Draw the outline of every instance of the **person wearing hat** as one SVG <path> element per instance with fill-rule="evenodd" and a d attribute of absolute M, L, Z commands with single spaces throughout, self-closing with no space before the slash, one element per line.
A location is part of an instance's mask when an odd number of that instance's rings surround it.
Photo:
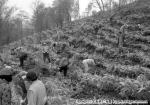
<path fill-rule="evenodd" d="M 30 83 L 30 84 L 27 94 L 28 105 L 45 105 L 46 103 L 47 97 L 46 90 L 45 86 L 42 81 L 38 80 L 38 78 L 37 74 L 33 71 L 29 71 L 26 75 L 26 79 L 25 80 Z"/>

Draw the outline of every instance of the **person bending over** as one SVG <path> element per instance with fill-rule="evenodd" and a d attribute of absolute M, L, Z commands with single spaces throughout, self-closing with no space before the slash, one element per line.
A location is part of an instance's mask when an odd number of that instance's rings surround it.
<path fill-rule="evenodd" d="M 93 59 L 84 59 L 82 62 L 82 63 L 84 67 L 84 72 L 87 73 L 91 67 L 96 66 L 96 65 Z"/>

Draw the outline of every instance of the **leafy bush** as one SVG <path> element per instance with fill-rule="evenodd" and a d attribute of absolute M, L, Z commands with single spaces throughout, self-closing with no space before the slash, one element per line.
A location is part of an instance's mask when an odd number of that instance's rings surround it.
<path fill-rule="evenodd" d="M 56 96 L 54 97 L 50 97 L 48 100 L 48 105 L 63 105 L 63 99 L 62 101 L 61 97 Z"/>
<path fill-rule="evenodd" d="M 96 47 L 96 46 L 91 43 L 87 43 L 85 47 L 86 47 L 87 52 L 92 53 L 95 51 Z"/>
<path fill-rule="evenodd" d="M 119 85 L 119 83 L 117 82 L 115 77 L 111 75 L 104 75 L 106 76 L 102 77 L 101 82 L 100 80 L 98 84 L 100 84 L 98 86 L 102 91 L 107 92 L 114 92 L 118 91 L 116 90 Z"/>
<path fill-rule="evenodd" d="M 140 86 L 140 84 L 136 83 L 130 79 L 126 79 L 124 82 L 120 82 L 121 86 L 121 89 L 119 95 L 120 93 L 121 97 L 128 99 L 135 98 Z"/>
<path fill-rule="evenodd" d="M 98 54 L 102 54 L 103 55 L 106 50 L 106 48 L 102 46 L 103 47 L 97 47 L 95 51 L 97 55 Z"/>
<path fill-rule="evenodd" d="M 145 36 L 150 36 L 150 30 L 145 30 L 142 35 Z"/>
<path fill-rule="evenodd" d="M 60 39 L 65 41 L 69 39 L 69 36 L 65 35 L 61 35 L 60 38 Z"/>
<path fill-rule="evenodd" d="M 55 94 L 57 87 L 53 82 L 49 81 L 48 80 L 45 84 L 47 95 L 52 97 L 56 95 Z"/>
<path fill-rule="evenodd" d="M 139 66 L 131 66 L 127 65 L 125 66 L 119 65 L 115 65 L 112 71 L 113 74 L 114 72 L 114 74 L 119 76 L 124 77 L 136 78 L 138 75 L 143 73 L 143 72 L 140 68 Z"/>
<path fill-rule="evenodd" d="M 117 53 L 115 49 L 108 49 L 110 50 L 107 49 L 104 54 L 106 57 L 114 59 L 116 58 Z"/>
<path fill-rule="evenodd" d="M 131 53 L 126 57 L 128 57 L 131 62 L 132 60 L 132 62 L 134 65 L 143 63 L 143 61 L 142 57 L 135 53 Z"/>
<path fill-rule="evenodd" d="M 146 79 L 150 80 L 150 70 L 148 68 L 142 67 L 141 66 L 141 71 L 143 71 L 143 73 L 146 77 Z"/>
<path fill-rule="evenodd" d="M 110 75 L 106 75 L 103 77 L 96 75 L 92 75 L 88 73 L 84 73 L 83 76 L 82 80 L 83 80 L 85 84 L 88 83 L 91 85 L 95 86 L 101 90 L 101 91 L 108 92 L 116 92 L 117 90 L 116 89 L 119 85 L 118 81 L 117 80 L 114 76 Z"/>

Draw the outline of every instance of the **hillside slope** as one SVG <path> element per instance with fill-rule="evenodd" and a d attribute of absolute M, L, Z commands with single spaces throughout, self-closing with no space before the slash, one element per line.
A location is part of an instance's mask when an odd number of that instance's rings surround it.
<path fill-rule="evenodd" d="M 120 12 L 115 15 L 113 19 L 113 24 L 108 20 L 103 20 L 96 18 L 92 17 L 72 22 L 63 27 L 61 30 L 56 28 L 56 29 L 44 31 L 40 33 L 36 33 L 32 36 L 30 36 L 10 44 L 6 46 L 5 45 L 1 54 L 4 61 L 8 64 L 15 67 L 17 69 L 22 69 L 18 67 L 18 61 L 15 57 L 10 55 L 11 49 L 16 48 L 21 46 L 28 50 L 28 52 L 35 60 L 36 64 L 33 66 L 26 62 L 25 70 L 35 69 L 37 71 L 39 66 L 48 68 L 49 72 L 48 77 L 50 79 L 43 79 L 44 83 L 50 82 L 58 88 L 65 87 L 63 88 L 66 93 L 59 93 L 59 96 L 62 96 L 66 98 L 81 99 L 99 98 L 104 99 L 120 99 L 120 97 L 123 99 L 137 99 L 137 91 L 139 91 L 144 80 L 139 82 L 138 77 L 142 75 L 147 78 L 146 83 L 150 86 L 149 82 L 150 70 L 150 58 L 149 54 L 150 48 L 150 41 L 149 22 L 150 11 L 149 0 L 140 0 L 136 3 L 131 5 L 135 6 L 130 8 L 124 7 Z M 72 63 L 69 70 L 69 76 L 66 78 L 60 78 L 60 76 L 55 75 L 58 66 L 57 61 L 61 60 L 62 57 L 70 57 L 70 60 Z M 125 39 L 125 46 L 120 50 L 118 47 L 118 34 L 120 26 L 126 22 L 130 25 L 128 33 Z M 86 58 L 88 57 L 93 58 L 98 66 L 92 70 L 88 73 L 84 74 L 81 66 L 82 59 Z M 42 55 L 41 51 L 43 42 L 46 43 L 50 48 L 50 55 L 53 60 L 50 64 L 45 64 L 42 59 Z M 144 32 L 137 28 L 137 24 L 142 24 Z M 55 99 L 62 104 L 67 104 L 60 101 L 64 99 Z M 51 46 L 55 43 L 56 47 L 52 48 Z M 52 85 L 48 85 L 48 90 Z M 58 93 L 57 95 L 54 97 L 58 97 Z M 117 88 L 119 90 L 114 90 Z M 124 88 L 126 90 L 124 93 Z M 137 84 L 134 82 L 138 82 Z"/>

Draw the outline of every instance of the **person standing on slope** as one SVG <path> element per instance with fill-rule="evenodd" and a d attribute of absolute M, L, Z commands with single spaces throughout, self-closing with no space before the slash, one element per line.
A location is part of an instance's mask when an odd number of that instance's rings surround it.
<path fill-rule="evenodd" d="M 22 67 L 24 66 L 24 61 L 27 60 L 28 56 L 28 54 L 24 48 L 22 47 L 20 47 L 16 49 L 17 53 L 17 57 L 19 58 L 20 64 L 19 66 Z"/>
<path fill-rule="evenodd" d="M 125 24 L 121 26 L 119 34 L 118 43 L 119 48 L 122 48 L 124 46 L 124 42 L 126 34 L 126 30 L 128 27 L 128 26 L 125 22 Z"/>
<path fill-rule="evenodd" d="M 46 62 L 46 58 L 49 62 L 50 64 L 50 59 L 48 51 L 49 49 L 48 45 L 47 47 L 45 42 L 43 45 L 44 45 L 43 48 L 43 61 Z"/>
<path fill-rule="evenodd" d="M 59 70 L 60 72 L 64 72 L 63 73 L 66 78 L 69 68 L 69 59 L 65 57 L 63 57 L 60 62 L 59 67 L 60 65 Z"/>

